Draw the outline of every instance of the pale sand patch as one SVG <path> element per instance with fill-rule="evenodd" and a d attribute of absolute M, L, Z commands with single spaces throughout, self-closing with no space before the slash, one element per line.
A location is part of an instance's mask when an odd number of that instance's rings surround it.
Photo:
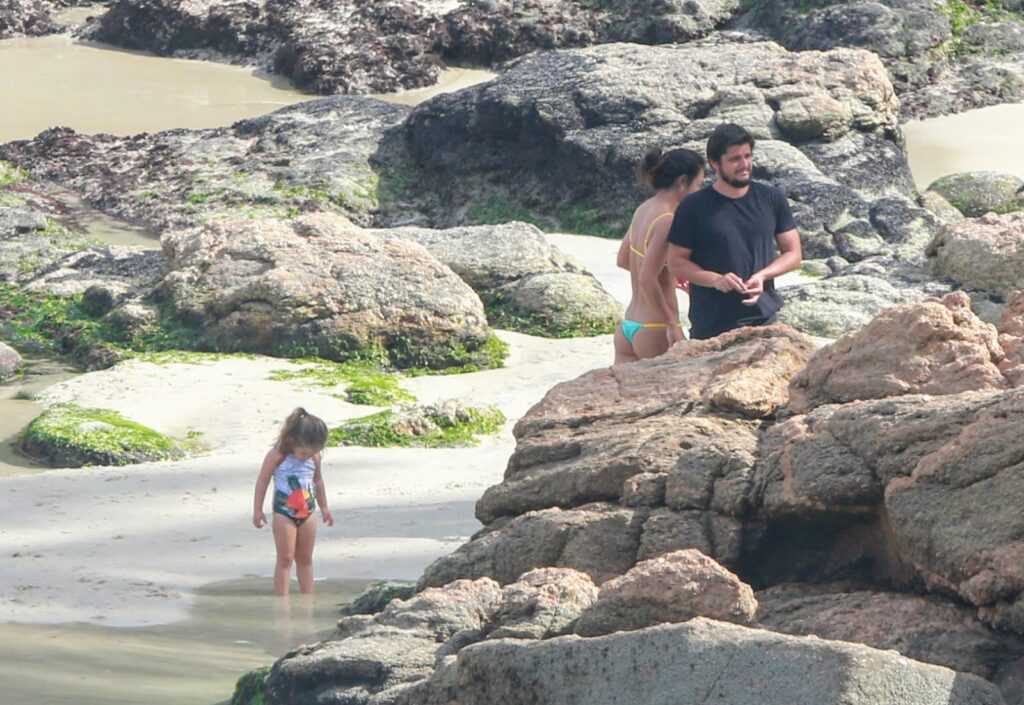
<path fill-rule="evenodd" d="M 269 372 L 291 364 L 278 359 L 238 357 L 197 365 L 130 362 L 68 380 L 41 393 L 42 405 L 65 401 L 112 409 L 163 432 L 182 437 L 190 430 L 200 431 L 208 452 L 182 461 L 150 463 L 127 467 L 71 469 L 0 479 L 6 509 L 0 516 L 0 554 L 5 555 L 5 568 L 0 574 L 0 610 L 24 623 L 50 623 L 77 621 L 113 626 L 166 623 L 185 617 L 194 590 L 207 583 L 248 576 L 271 576 L 274 553 L 269 529 L 257 530 L 250 524 L 253 484 L 258 466 L 284 416 L 296 405 L 303 405 L 332 424 L 373 411 L 330 396 L 330 390 L 268 379 Z M 410 379 L 403 383 L 424 402 L 456 397 L 475 403 L 495 403 L 511 419 L 501 435 L 467 449 L 395 449 L 329 448 L 323 468 L 336 527 L 322 527 L 313 564 L 320 578 L 417 578 L 430 561 L 455 549 L 480 526 L 473 516 L 473 504 L 487 487 L 500 481 L 513 446 L 510 425 L 555 384 L 611 362 L 611 336 L 553 341 L 500 332 L 513 348 L 506 368 L 464 375 Z"/>

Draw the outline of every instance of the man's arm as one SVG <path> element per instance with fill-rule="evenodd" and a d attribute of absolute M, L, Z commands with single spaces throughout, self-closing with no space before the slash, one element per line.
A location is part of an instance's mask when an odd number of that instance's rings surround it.
<path fill-rule="evenodd" d="M 802 248 L 798 232 L 795 228 L 775 235 L 780 252 L 779 256 L 766 267 L 752 275 L 744 284 L 745 297 L 743 302 L 748 305 L 753 305 L 763 292 L 765 281 L 770 280 L 794 270 L 798 268 L 802 261 Z"/>
<path fill-rule="evenodd" d="M 731 272 L 722 274 L 703 269 L 692 260 L 692 249 L 669 243 L 668 266 L 671 275 L 679 279 L 684 279 L 696 285 L 716 289 L 723 292 L 735 291 L 745 292 L 745 286 L 739 276 Z"/>

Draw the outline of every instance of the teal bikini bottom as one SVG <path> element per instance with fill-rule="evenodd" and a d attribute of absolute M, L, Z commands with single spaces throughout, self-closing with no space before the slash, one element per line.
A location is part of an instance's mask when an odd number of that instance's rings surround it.
<path fill-rule="evenodd" d="M 664 323 L 642 323 L 623 318 L 621 325 L 623 333 L 627 340 L 632 343 L 634 337 L 639 330 L 646 328 L 665 328 L 668 326 Z"/>

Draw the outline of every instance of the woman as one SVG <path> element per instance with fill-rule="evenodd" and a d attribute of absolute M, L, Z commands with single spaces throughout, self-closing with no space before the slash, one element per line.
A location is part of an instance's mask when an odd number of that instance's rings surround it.
<path fill-rule="evenodd" d="M 632 294 L 624 319 L 615 334 L 615 365 L 653 357 L 663 353 L 673 344 L 684 339 L 680 322 L 675 290 L 677 283 L 666 268 L 667 237 L 676 207 L 689 194 L 699 189 L 704 179 L 704 160 L 698 153 L 687 149 L 662 150 L 655 147 L 647 153 L 637 169 L 640 182 L 654 187 L 655 193 L 637 208 L 619 250 L 617 264 L 630 271 Z"/>

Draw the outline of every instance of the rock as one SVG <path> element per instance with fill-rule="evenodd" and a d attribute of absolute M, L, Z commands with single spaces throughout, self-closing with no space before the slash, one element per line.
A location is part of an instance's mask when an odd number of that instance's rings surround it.
<path fill-rule="evenodd" d="M 16 37 L 27 36 L 40 36 L 54 33 L 60 31 L 59 26 L 53 21 L 52 14 L 55 9 L 54 5 L 46 0 L 5 0 L 0 8 L 0 40 Z"/>
<path fill-rule="evenodd" d="M 18 352 L 5 343 L 0 342 L 0 382 L 4 382 L 13 377 L 21 366 L 22 360 Z"/>
<path fill-rule="evenodd" d="M 557 385 L 515 425 L 517 448 L 509 462 L 503 483 L 488 489 L 477 503 L 477 517 L 486 524 L 501 516 L 514 516 L 536 508 L 578 506 L 595 501 L 617 501 L 622 497 L 624 483 L 640 473 L 691 473 L 701 502 L 684 508 L 742 507 L 745 470 L 754 462 L 750 451 L 756 443 L 757 423 L 749 420 L 716 418 L 711 412 L 735 413 L 748 419 L 767 418 L 788 401 L 787 380 L 806 362 L 813 348 L 810 341 L 781 326 L 730 332 L 714 339 L 677 346 L 657 359 L 587 373 L 576 380 Z M 685 481 L 671 476 L 673 496 L 684 494 Z"/>
<path fill-rule="evenodd" d="M 508 640 L 480 643 L 463 650 L 454 664 L 438 672 L 432 679 L 400 694 L 395 705 L 440 705 L 454 701 L 464 705 L 584 705 L 635 705 L 712 702 L 724 705 L 772 705 L 869 703 L 895 705 L 1002 705 L 1002 699 L 993 685 L 977 677 L 909 660 L 897 654 L 848 643 L 785 635 L 699 618 L 685 624 L 665 625 L 597 638 L 565 637 L 538 642 Z"/>
<path fill-rule="evenodd" d="M 917 661 L 938 665 L 991 680 L 999 676 L 1004 665 L 1016 664 L 1024 652 L 1019 641 L 988 629 L 967 608 L 947 598 L 882 592 L 843 585 L 820 585 L 786 584 L 758 592 L 758 625 L 779 632 L 801 636 L 814 635 L 824 639 L 845 641 L 898 652 Z"/>
<path fill-rule="evenodd" d="M 430 100 L 413 110 L 403 131 L 386 139 L 378 156 L 381 165 L 422 176 L 410 180 L 409 195 L 437 227 L 485 221 L 500 213 L 527 211 L 571 231 L 620 236 L 627 226 L 629 213 L 645 195 L 639 188 L 623 188 L 632 181 L 636 161 L 651 144 L 689 146 L 703 152 L 705 140 L 716 125 L 727 120 L 739 121 L 757 136 L 758 178 L 782 187 L 793 203 L 801 234 L 818 244 L 817 258 L 837 254 L 836 234 L 855 220 L 874 232 L 868 214 L 877 198 L 909 194 L 913 186 L 905 156 L 896 135 L 898 107 L 883 67 L 869 53 L 850 50 L 794 55 L 771 43 L 752 42 L 730 34 L 682 45 L 653 47 L 620 44 L 536 54 L 517 60 L 497 80 Z M 394 208 L 383 207 L 379 218 L 387 224 L 408 216 L 407 203 Z M 495 179 L 495 173 L 516 177 Z"/>
<path fill-rule="evenodd" d="M 401 684 L 425 678 L 433 672 L 435 661 L 448 642 L 461 634 L 479 633 L 502 594 L 495 581 L 485 579 L 477 581 L 459 581 L 440 589 L 425 590 L 409 600 L 391 601 L 383 611 L 371 617 L 362 615 L 341 619 L 334 637 L 321 643 L 300 647 L 275 663 L 265 681 L 266 703 L 311 702 L 331 691 L 347 690 L 348 702 L 366 703 L 375 694 Z"/>
<path fill-rule="evenodd" d="M 941 0 L 910 3 L 903 0 L 878 0 L 842 3 L 824 3 L 809 7 L 796 0 L 750 3 L 748 11 L 735 23 L 738 28 L 766 34 L 792 51 L 829 50 L 838 47 L 856 47 L 873 51 L 885 63 L 901 101 L 904 117 L 909 120 L 1019 100 L 1024 93 L 1024 25 L 1007 13 L 996 22 L 997 12 L 983 12 L 969 3 L 953 11 Z"/>
<path fill-rule="evenodd" d="M 641 527 L 647 512 L 622 508 L 606 503 L 594 503 L 568 510 L 555 508 L 529 512 L 485 529 L 454 552 L 438 559 L 426 568 L 418 583 L 419 588 L 440 586 L 461 578 L 490 577 L 502 584 L 513 583 L 523 574 L 536 568 L 551 567 L 570 568 L 586 574 L 597 584 L 624 573 L 635 564 Z"/>
<path fill-rule="evenodd" d="M 473 406 L 457 400 L 447 400 L 425 405 L 404 404 L 399 408 L 349 420 L 336 429 L 332 429 L 329 438 L 329 445 L 352 445 L 372 447 L 455 447 L 476 445 L 478 435 L 495 434 L 501 429 L 507 419 L 495 405 Z"/>
<path fill-rule="evenodd" d="M 26 290 L 64 297 L 82 294 L 91 289 L 104 290 L 109 301 L 108 309 L 133 296 L 147 292 L 164 275 L 164 261 L 160 252 L 139 247 L 121 246 L 94 246 L 65 255 L 42 267 L 24 285 Z M 97 310 L 93 315 L 105 313 Z"/>
<path fill-rule="evenodd" d="M 862 274 L 853 266 L 833 276 L 811 283 L 786 287 L 782 292 L 785 304 L 779 314 L 779 320 L 807 334 L 827 338 L 837 338 L 861 329 L 890 307 L 917 302 L 932 296 L 942 296 L 950 291 L 950 287 L 939 283 L 916 281 L 917 277 L 908 277 L 889 267 L 882 267 L 883 275 L 869 270 Z"/>
<path fill-rule="evenodd" d="M 495 325 L 529 333 L 565 337 L 613 333 L 622 316 L 623 308 L 591 274 L 573 273 L 545 273 L 502 286 L 494 292 L 490 305 L 495 314 L 492 318 Z"/>
<path fill-rule="evenodd" d="M 640 629 L 662 623 L 686 622 L 695 617 L 707 617 L 728 622 L 751 623 L 758 607 L 752 589 L 732 573 L 698 551 L 689 549 L 665 554 L 639 563 L 625 574 L 602 584 L 597 600 L 581 614 L 574 631 L 581 636 L 593 636 Z"/>
<path fill-rule="evenodd" d="M 885 493 L 885 505 L 899 549 L 932 590 L 954 591 L 968 603 L 981 607 L 980 618 L 994 626 L 1024 634 L 1024 625 L 1017 616 L 1023 585 L 1020 533 L 1024 528 L 1017 498 L 1024 496 L 1024 483 L 1020 471 L 1024 442 L 1019 430 L 1024 417 L 1024 388 L 975 398 L 973 411 L 959 423 L 950 441 L 936 446 L 909 469 L 913 471 L 888 483 Z"/>
<path fill-rule="evenodd" d="M 503 587 L 500 606 L 493 614 L 486 630 L 489 639 L 515 638 L 520 639 L 545 639 L 570 633 L 577 617 L 597 599 L 598 591 L 588 576 L 578 571 L 562 568 L 541 568 L 524 573 L 517 581 Z"/>
<path fill-rule="evenodd" d="M 1005 356 L 1000 365 L 1000 370 L 1011 384 L 1016 387 L 1024 386 L 1024 292 L 1015 292 L 1010 299 L 1004 310 L 998 327 L 999 337 L 999 344 L 1002 348 Z"/>
<path fill-rule="evenodd" d="M 518 222 L 503 225 L 466 227 L 438 230 L 407 227 L 373 231 L 383 237 L 396 237 L 420 243 L 439 261 L 449 267 L 476 291 L 485 305 L 492 326 L 530 333 L 553 334 L 586 334 L 612 331 L 621 317 L 621 307 L 583 267 L 548 242 L 543 232 L 534 226 Z"/>
<path fill-rule="evenodd" d="M 32 209 L 9 207 L 0 207 L 0 239 L 6 239 L 34 231 L 44 230 L 47 226 L 46 217 L 41 213 Z"/>
<path fill-rule="evenodd" d="M 961 221 L 964 219 L 964 215 L 940 194 L 934 191 L 929 190 L 919 196 L 919 201 L 922 207 L 931 212 L 942 225 Z"/>
<path fill-rule="evenodd" d="M 0 144 L 0 159 L 19 164 L 40 179 L 51 179 L 77 192 L 87 204 L 130 223 L 144 226 L 154 232 L 196 225 L 216 218 L 286 218 L 310 211 L 342 212 L 358 223 L 367 224 L 378 200 L 377 179 L 368 162 L 384 132 L 402 121 L 409 108 L 366 98 L 336 97 L 302 103 L 226 127 L 203 130 L 174 130 L 123 137 L 108 135 L 81 135 L 67 128 L 52 128 L 32 140 Z"/>
<path fill-rule="evenodd" d="M 343 607 L 341 611 L 343 615 L 359 615 L 366 614 L 371 615 L 381 612 L 392 600 L 409 600 L 415 593 L 415 584 L 410 582 L 388 580 L 390 581 L 379 581 L 372 584 L 349 605 Z"/>
<path fill-rule="evenodd" d="M 941 229 L 930 244 L 927 251 L 935 274 L 953 279 L 966 288 L 997 294 L 1006 297 L 1016 290 L 1024 289 L 1024 212 L 1005 215 L 988 215 L 947 225 Z"/>
<path fill-rule="evenodd" d="M 31 458 L 43 460 L 52 466 L 68 468 L 92 465 L 111 465 L 120 466 L 145 462 L 181 458 L 185 454 L 171 438 L 123 417 L 114 410 L 85 408 L 70 403 L 52 405 L 30 423 L 21 438 L 21 450 Z"/>
<path fill-rule="evenodd" d="M 1004 356 L 995 329 L 977 318 L 971 310 L 971 299 L 961 291 L 942 298 L 887 309 L 859 332 L 850 334 L 816 352 L 791 382 L 789 408 L 801 414 L 819 405 L 910 394 L 955 394 L 967 390 L 1004 389 L 1010 385 L 998 367 Z"/>
<path fill-rule="evenodd" d="M 166 233 L 161 240 L 169 272 L 155 287 L 155 295 L 172 305 L 178 317 L 194 325 L 220 348 L 289 356 L 312 355 L 341 361 L 353 355 L 385 353 L 395 365 L 442 367 L 470 362 L 486 341 L 488 333 L 481 303 L 469 287 L 415 244 L 397 240 L 388 241 L 366 234 L 342 217 L 321 212 L 290 220 L 216 221 L 200 228 Z"/>
<path fill-rule="evenodd" d="M 940 178 L 929 185 L 927 191 L 939 194 L 966 217 L 978 217 L 990 212 L 1004 214 L 1024 209 L 1024 180 L 1014 175 L 991 171 L 980 171 L 951 174 Z"/>

